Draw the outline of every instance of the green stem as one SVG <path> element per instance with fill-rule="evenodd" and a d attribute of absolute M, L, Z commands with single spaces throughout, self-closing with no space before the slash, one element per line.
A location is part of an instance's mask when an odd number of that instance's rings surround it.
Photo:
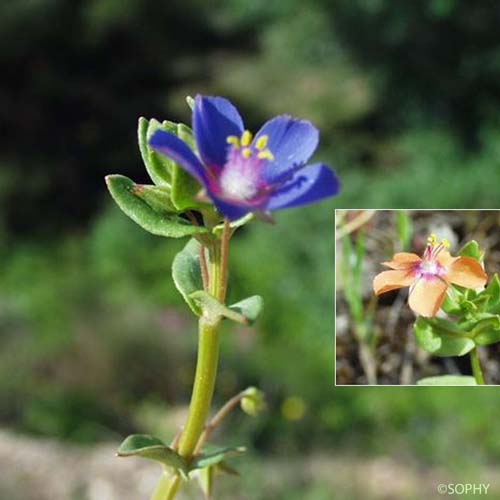
<path fill-rule="evenodd" d="M 162 474 L 158 483 L 150 500 L 162 500 L 171 499 L 170 492 L 172 488 L 174 481 L 166 473 L 162 473 Z"/>
<path fill-rule="evenodd" d="M 471 364 L 472 368 L 472 372 L 476 381 L 477 385 L 485 385 L 485 382 L 482 371 L 478 354 L 477 347 L 475 347 L 470 353 Z"/>
<path fill-rule="evenodd" d="M 203 316 L 199 319 L 198 357 L 193 388 L 188 416 L 178 444 L 178 453 L 189 462 L 192 458 L 199 439 L 204 430 L 212 399 L 217 371 L 219 348 L 219 334 L 218 330 L 220 319 L 215 321 Z M 208 246 L 209 281 L 208 286 L 210 294 L 224 302 L 225 296 L 227 273 L 227 261 L 229 238 L 229 223 L 222 240 L 217 240 Z M 171 478 L 168 490 L 162 500 L 173 500 L 181 485 L 181 478 L 177 474 Z"/>
<path fill-rule="evenodd" d="M 199 438 L 204 428 L 206 419 L 209 411 L 212 398 L 217 370 L 219 346 L 218 321 L 214 324 L 208 322 L 206 318 L 201 317 L 199 324 L 199 334 L 198 357 L 192 396 L 187 420 L 181 437 L 179 443 L 178 453 L 189 461 Z"/>

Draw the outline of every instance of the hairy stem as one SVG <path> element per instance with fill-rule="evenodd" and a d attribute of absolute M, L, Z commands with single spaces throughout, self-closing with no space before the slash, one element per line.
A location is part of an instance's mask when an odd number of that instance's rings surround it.
<path fill-rule="evenodd" d="M 480 385 L 485 385 L 485 382 L 480 363 L 477 347 L 470 351 L 470 355 L 472 371 L 477 384 Z"/>

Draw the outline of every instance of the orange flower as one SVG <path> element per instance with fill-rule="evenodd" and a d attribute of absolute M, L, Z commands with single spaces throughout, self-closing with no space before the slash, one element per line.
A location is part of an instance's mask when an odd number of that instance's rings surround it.
<path fill-rule="evenodd" d="M 468 288 L 476 288 L 485 287 L 487 276 L 479 262 L 471 257 L 452 257 L 446 249 L 450 244 L 445 240 L 438 244 L 435 234 L 428 237 L 428 243 L 422 258 L 413 253 L 396 253 L 390 262 L 381 263 L 392 270 L 380 272 L 374 279 L 373 284 L 374 292 L 378 295 L 396 289 L 408 286 L 410 287 L 408 302 L 411 309 L 418 315 L 429 317 L 435 316 L 444 301 L 449 284 L 454 284 Z"/>

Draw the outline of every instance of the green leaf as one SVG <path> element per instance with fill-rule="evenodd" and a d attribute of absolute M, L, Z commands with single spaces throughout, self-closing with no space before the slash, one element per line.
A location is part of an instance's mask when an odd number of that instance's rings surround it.
<path fill-rule="evenodd" d="M 201 245 L 197 240 L 191 239 L 186 245 L 181 252 L 177 253 L 173 261 L 172 268 L 172 274 L 175 285 L 188 305 L 196 315 L 200 316 L 202 312 L 197 302 L 191 298 L 191 294 L 204 288 L 201 275 L 200 256 Z"/>
<path fill-rule="evenodd" d="M 229 475 L 238 476 L 240 475 L 238 471 L 233 467 L 229 465 L 224 461 L 220 461 L 215 467 L 216 471 L 219 472 L 224 473 Z"/>
<path fill-rule="evenodd" d="M 492 344 L 500 341 L 500 317 L 497 315 L 492 317 L 479 320 L 474 326 L 471 333 L 473 337 L 474 342 L 478 345 L 483 346 Z"/>
<path fill-rule="evenodd" d="M 427 318 L 419 317 L 414 326 L 417 342 L 426 351 L 437 356 L 461 356 L 466 354 L 474 348 L 475 344 L 473 340 L 465 335 L 468 335 L 452 322 L 439 318 Z"/>
<path fill-rule="evenodd" d="M 246 447 L 234 447 L 232 448 L 228 448 L 222 449 L 206 454 L 201 454 L 195 457 L 191 463 L 190 470 L 201 469 L 201 468 L 210 467 L 220 463 L 229 458 L 236 457 L 243 455 L 246 451 Z"/>
<path fill-rule="evenodd" d="M 254 295 L 229 306 L 229 310 L 230 309 L 242 315 L 246 319 L 245 324 L 253 324 L 261 312 L 263 307 L 263 301 L 262 297 L 258 295 Z"/>
<path fill-rule="evenodd" d="M 469 376 L 442 375 L 444 376 L 429 377 L 421 379 L 417 381 L 417 385 L 424 386 L 473 386 L 477 385 L 477 384 L 473 376 Z"/>
<path fill-rule="evenodd" d="M 196 302 L 203 314 L 212 320 L 216 320 L 223 317 L 244 325 L 249 325 L 253 323 L 262 309 L 263 302 L 261 297 L 256 295 L 248 298 L 228 307 L 221 303 L 208 292 L 201 290 L 197 290 L 189 295 L 189 298 Z"/>
<path fill-rule="evenodd" d="M 249 213 L 239 219 L 236 220 L 230 223 L 230 228 L 234 230 L 244 225 L 254 219 L 254 215 L 253 213 Z M 212 230 L 212 231 L 216 236 L 220 236 L 223 232 L 224 224 L 217 224 Z"/>
<path fill-rule="evenodd" d="M 215 467 L 206 467 L 199 470 L 198 473 L 198 481 L 201 489 L 204 495 L 205 500 L 211 499 L 213 495 L 214 483 Z"/>
<path fill-rule="evenodd" d="M 495 330 L 497 331 L 490 331 L 482 332 L 475 337 L 474 338 L 475 343 L 480 346 L 484 346 L 500 342 L 500 330 Z"/>
<path fill-rule="evenodd" d="M 171 171 L 172 177 L 172 201 L 176 208 L 181 211 L 188 209 L 195 209 L 201 207 L 203 204 L 196 200 L 196 195 L 200 192 L 201 188 L 200 184 L 188 173 L 176 163 L 172 163 Z M 191 129 L 181 123 L 177 125 L 176 132 L 177 136 L 191 147 L 195 151 L 195 143 Z"/>
<path fill-rule="evenodd" d="M 149 435 L 138 435 L 129 435 L 122 443 L 118 449 L 117 455 L 121 457 L 137 456 L 156 461 L 180 471 L 186 476 L 188 468 L 186 461 L 175 451 L 166 445 L 159 439 Z"/>
<path fill-rule="evenodd" d="M 167 237 L 178 238 L 195 234 L 200 234 L 208 231 L 202 226 L 193 226 L 187 220 L 183 219 L 177 215 L 162 214 L 156 211 L 140 197 L 136 195 L 136 185 L 133 181 L 126 177 L 121 175 L 107 175 L 106 182 L 109 190 L 113 198 L 123 212 L 145 230 L 153 234 Z"/>
<path fill-rule="evenodd" d="M 488 297 L 487 308 L 488 310 L 496 308 L 500 303 L 500 281 L 498 276 L 495 272 L 488 285 L 481 294 Z M 494 312 L 500 312 L 495 310 Z"/>
<path fill-rule="evenodd" d="M 133 194 L 144 201 L 154 210 L 159 213 L 166 214 L 170 214 L 177 213 L 177 210 L 172 203 L 170 192 L 170 188 L 165 186 L 143 185 L 135 184 L 133 190 Z"/>
<path fill-rule="evenodd" d="M 145 117 L 140 117 L 138 127 L 138 139 L 140 152 L 147 171 L 150 177 L 155 184 L 161 186 L 170 186 L 171 180 L 171 169 L 173 162 L 163 155 L 159 154 L 149 147 L 149 140 L 154 133 L 159 129 L 171 132 L 176 134 L 176 124 L 169 122 L 163 122 L 163 124 L 154 119 L 148 121 Z"/>
<path fill-rule="evenodd" d="M 480 249 L 478 244 L 476 240 L 471 240 L 465 244 L 459 252 L 459 256 L 464 256 L 471 257 L 481 262 L 483 261 L 484 253 Z"/>

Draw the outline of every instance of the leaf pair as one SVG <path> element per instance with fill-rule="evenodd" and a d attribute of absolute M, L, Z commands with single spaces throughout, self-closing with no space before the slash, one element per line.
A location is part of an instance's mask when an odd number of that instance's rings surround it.
<path fill-rule="evenodd" d="M 172 267 L 172 274 L 175 285 L 192 311 L 199 316 L 204 315 L 214 321 L 221 318 L 226 318 L 247 325 L 252 324 L 258 316 L 262 308 L 263 302 L 261 297 L 257 295 L 252 296 L 245 299 L 228 307 L 219 302 L 217 299 L 204 290 L 201 275 L 200 255 L 202 250 L 199 242 L 193 238 L 187 244 L 182 251 L 175 256 Z"/>
<path fill-rule="evenodd" d="M 240 456 L 247 450 L 243 447 L 238 447 L 219 449 L 209 453 L 197 455 L 189 463 L 173 449 L 168 446 L 159 439 L 155 437 L 148 435 L 137 434 L 128 436 L 122 443 L 118 449 L 117 454 L 120 457 L 137 456 L 158 462 L 177 471 L 187 480 L 189 473 L 195 470 L 214 466 L 223 462 L 229 458 Z"/>

